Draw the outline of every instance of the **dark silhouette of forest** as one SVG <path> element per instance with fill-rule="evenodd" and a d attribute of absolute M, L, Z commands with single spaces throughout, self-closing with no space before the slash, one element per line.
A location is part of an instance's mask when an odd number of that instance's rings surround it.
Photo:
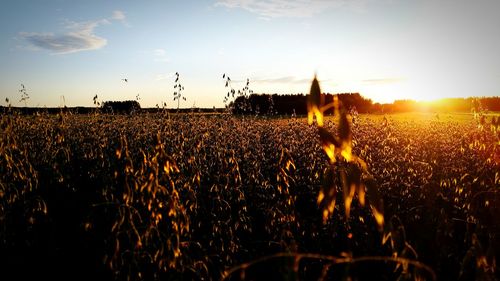
<path fill-rule="evenodd" d="M 138 101 L 132 100 L 127 100 L 125 101 L 107 101 L 103 103 L 102 107 L 106 113 L 132 113 L 136 111 L 140 111 L 141 107 Z"/>
<path fill-rule="evenodd" d="M 358 93 L 342 93 L 337 95 L 343 107 L 349 110 L 353 109 L 359 113 L 383 114 L 390 113 L 419 112 L 469 112 L 473 109 L 477 111 L 500 111 L 500 96 L 492 97 L 446 98 L 430 102 L 419 102 L 411 100 L 398 100 L 389 104 L 375 103 L 371 100 L 364 97 Z M 289 94 L 285 95 L 273 94 L 252 94 L 246 97 L 240 96 L 228 105 L 234 114 L 280 115 L 307 115 L 307 96 L 303 94 Z M 57 107 L 53 108 L 41 107 L 10 107 L 0 106 L 0 112 L 15 112 L 29 115 L 39 113 L 57 114 L 62 111 L 77 114 L 88 114 L 94 112 L 99 112 L 117 114 L 168 112 L 189 113 L 195 112 L 204 113 L 220 113 L 226 111 L 221 108 L 184 108 L 180 109 L 154 108 L 141 108 L 140 102 L 133 100 L 125 101 L 104 101 L 100 107 Z M 327 93 L 325 97 L 327 103 L 332 102 L 335 95 Z M 333 108 L 326 111 L 326 115 L 333 114 Z"/>
<path fill-rule="evenodd" d="M 473 107 L 475 110 L 492 111 L 500 111 L 500 97 L 458 98 L 445 98 L 430 102 L 419 102 L 411 100 L 397 100 L 390 104 L 373 103 L 373 101 L 364 97 L 358 93 L 342 93 L 337 95 L 345 109 L 354 109 L 360 113 L 398 113 L 418 111 L 421 112 L 470 112 Z M 247 97 L 240 96 L 230 105 L 233 109 L 233 112 L 239 114 L 261 114 L 265 115 L 269 114 L 288 115 L 293 114 L 302 115 L 307 114 L 307 96 L 302 94 L 291 95 L 265 94 L 253 94 Z M 332 102 L 335 95 L 327 93 L 325 97 L 327 103 Z M 333 113 L 333 109 L 328 109 L 325 114 Z"/>

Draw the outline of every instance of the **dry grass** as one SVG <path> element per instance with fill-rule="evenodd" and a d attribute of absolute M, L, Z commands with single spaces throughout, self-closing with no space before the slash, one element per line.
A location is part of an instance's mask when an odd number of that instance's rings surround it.
<path fill-rule="evenodd" d="M 229 118 L 225 115 L 153 115 L 122 116 L 102 115 L 79 116 L 71 115 L 26 117 L 8 114 L 2 115 L 0 138 L 0 265 L 25 268 L 39 267 L 49 272 L 67 270 L 73 274 L 84 273 L 90 277 L 109 276 L 122 280 L 220 279 L 224 276 L 238 280 L 244 267 L 247 279 L 267 277 L 259 264 L 272 264 L 277 256 L 283 266 L 273 276 L 296 279 L 374 278 L 374 274 L 386 279 L 445 279 L 473 279 L 492 280 L 499 277 L 495 262 L 499 252 L 498 193 L 500 186 L 500 160 L 498 128 L 490 125 L 488 117 L 479 128 L 475 120 L 455 122 L 453 118 L 404 118 L 361 116 L 352 120 L 340 107 L 338 116 L 323 118 L 320 127 L 308 125 L 305 119 Z"/>

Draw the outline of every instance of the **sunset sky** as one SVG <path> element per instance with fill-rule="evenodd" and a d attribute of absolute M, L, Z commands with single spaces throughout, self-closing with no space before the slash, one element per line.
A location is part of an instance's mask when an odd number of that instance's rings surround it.
<path fill-rule="evenodd" d="M 183 1 L 151 0 L 147 1 L 57 0 L 5 0 L 0 5 L 0 99 L 9 98 L 13 106 L 21 106 L 19 90 L 24 83 L 30 97 L 27 106 L 92 106 L 92 97 L 97 94 L 100 100 L 132 100 L 139 94 L 142 107 L 152 107 L 165 101 L 170 108 L 178 105 L 173 100 L 174 73 L 179 72 L 187 100 L 180 107 L 222 107 L 225 93 L 223 72 L 230 76 L 236 88 L 241 88 L 245 79 L 250 78 L 250 88 L 258 93 L 308 93 L 311 78 L 317 73 L 324 92 L 358 92 L 376 102 L 392 102 L 395 98 L 425 100 L 445 97 L 500 96 L 500 0 L 421 0 L 417 1 L 407 0 L 213 0 Z"/>

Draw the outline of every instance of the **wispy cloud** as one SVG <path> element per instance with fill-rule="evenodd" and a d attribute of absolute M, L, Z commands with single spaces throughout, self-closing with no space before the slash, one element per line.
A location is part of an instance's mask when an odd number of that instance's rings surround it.
<path fill-rule="evenodd" d="M 169 79 L 173 78 L 175 74 L 172 72 L 168 73 L 160 74 L 157 74 L 156 79 L 158 81 L 166 80 Z"/>
<path fill-rule="evenodd" d="M 125 12 L 124 12 L 120 10 L 114 10 L 110 19 L 113 20 L 121 22 L 121 23 L 127 27 L 130 27 L 130 24 L 127 22 Z"/>
<path fill-rule="evenodd" d="M 19 34 L 35 47 L 52 51 L 57 54 L 65 54 L 88 50 L 93 50 L 102 48 L 107 44 L 107 40 L 94 34 L 94 30 L 99 24 L 99 22 L 89 22 L 85 23 L 78 23 L 77 26 L 73 27 L 71 31 L 64 34 L 58 35 L 51 33 L 33 33 L 23 32 Z"/>
<path fill-rule="evenodd" d="M 111 19 L 120 21 L 124 21 L 126 17 L 125 16 L 124 12 L 119 10 L 114 10 L 116 11 L 113 11 Z"/>
<path fill-rule="evenodd" d="M 266 79 L 259 79 L 251 80 L 252 82 L 263 83 L 269 83 L 288 84 L 300 84 L 307 83 L 311 82 L 311 79 L 300 79 L 294 76 L 284 76 L 282 77 Z"/>
<path fill-rule="evenodd" d="M 405 80 L 404 78 L 398 77 L 392 77 L 388 78 L 372 79 L 367 79 L 360 81 L 364 84 L 369 85 L 377 85 L 388 84 L 399 83 Z"/>
<path fill-rule="evenodd" d="M 288 17 L 295 18 L 306 18 L 323 12 L 327 10 L 347 6 L 357 10 L 364 10 L 364 3 L 370 0 L 288 0 L 218 0 L 214 5 L 229 8 L 240 8 L 256 14 L 265 19 L 270 18 Z"/>
<path fill-rule="evenodd" d="M 153 52 L 155 59 L 154 57 L 154 61 L 159 62 L 170 62 L 170 60 L 167 56 L 166 51 L 163 49 L 155 49 Z"/>
<path fill-rule="evenodd" d="M 51 32 L 42 33 L 32 32 L 23 32 L 19 33 L 21 37 L 25 39 L 30 45 L 36 49 L 43 49 L 51 51 L 56 54 L 67 54 L 90 50 L 96 50 L 106 46 L 108 40 L 95 34 L 95 29 L 101 25 L 110 23 L 109 19 L 101 19 L 101 20 L 78 22 L 67 21 L 64 28 L 69 31 L 61 34 L 55 34 Z M 114 11 L 110 20 L 118 20 L 123 21 L 125 17 L 122 11 Z"/>

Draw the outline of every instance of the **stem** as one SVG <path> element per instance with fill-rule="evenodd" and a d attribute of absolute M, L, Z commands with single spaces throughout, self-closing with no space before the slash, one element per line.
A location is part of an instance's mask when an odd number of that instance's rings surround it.
<path fill-rule="evenodd" d="M 326 260 L 331 261 L 332 264 L 350 264 L 354 263 L 374 261 L 375 262 L 392 262 L 397 264 L 406 263 L 416 267 L 423 270 L 427 272 L 432 280 L 436 280 L 436 276 L 432 268 L 418 261 L 399 257 L 383 256 L 367 256 L 355 258 L 345 257 L 337 257 L 325 255 L 308 253 L 277 253 L 277 254 L 266 256 L 240 265 L 232 268 L 224 272 L 222 280 L 226 280 L 230 279 L 231 275 L 236 272 L 240 270 L 245 270 L 249 267 L 255 264 L 263 262 L 276 258 L 280 258 L 285 257 L 299 259 L 313 259 Z"/>

